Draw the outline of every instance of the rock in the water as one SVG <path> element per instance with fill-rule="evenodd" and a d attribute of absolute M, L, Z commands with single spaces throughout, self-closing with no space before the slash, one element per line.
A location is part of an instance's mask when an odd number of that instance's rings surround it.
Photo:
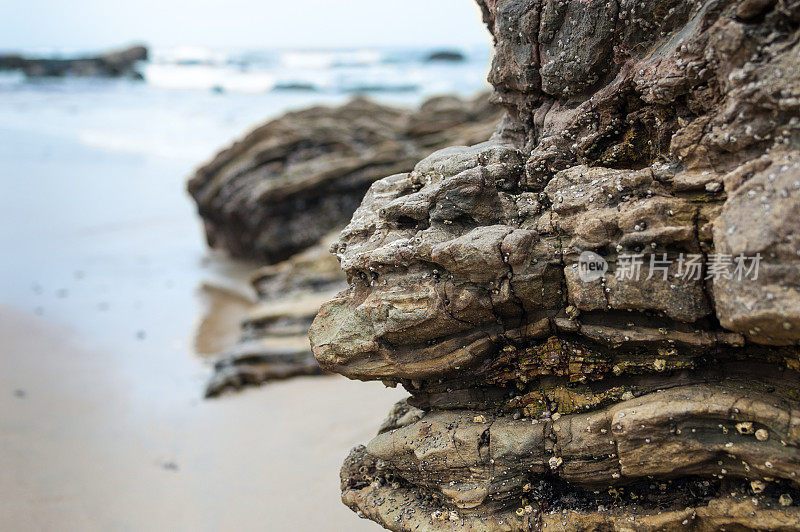
<path fill-rule="evenodd" d="M 94 56 L 70 58 L 29 58 L 19 55 L 0 55 L 0 70 L 21 70 L 26 76 L 34 78 L 43 77 L 106 77 L 110 78 L 121 77 L 128 77 L 134 79 L 142 79 L 142 74 L 135 69 L 138 62 L 148 60 L 148 51 L 146 47 L 141 45 L 134 45 Z"/>
<path fill-rule="evenodd" d="M 426 60 L 429 62 L 437 61 L 456 62 L 460 62 L 465 61 L 466 58 L 463 53 L 458 51 L 444 50 L 429 54 Z"/>
<path fill-rule="evenodd" d="M 507 115 L 491 142 L 440 149 L 411 170 L 376 181 L 333 248 L 348 279 L 348 288 L 323 305 L 310 330 L 313 351 L 322 368 L 354 378 L 402 385 L 412 394 L 368 445 L 354 449 L 341 470 L 343 502 L 391 530 L 721 530 L 800 530 L 798 499 L 800 484 L 800 69 L 800 1 L 666 0 L 478 0 L 496 45 L 489 78 Z"/>
<path fill-rule="evenodd" d="M 436 149 L 455 143 L 475 143 L 489 138 L 500 115 L 499 109 L 483 95 L 467 102 L 455 97 L 439 97 L 428 100 L 416 111 L 383 106 L 360 97 L 340 107 L 317 107 L 288 113 L 257 128 L 196 171 L 187 184 L 205 224 L 207 239 L 212 247 L 223 249 L 235 257 L 249 258 L 268 263 L 279 262 L 313 245 L 331 230 L 345 226 L 370 185 L 377 179 L 389 174 L 411 170 L 416 162 Z"/>

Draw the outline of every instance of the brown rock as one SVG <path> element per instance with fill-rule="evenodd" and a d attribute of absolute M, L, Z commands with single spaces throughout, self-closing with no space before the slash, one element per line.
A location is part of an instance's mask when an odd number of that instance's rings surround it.
<path fill-rule="evenodd" d="M 315 246 L 295 255 L 286 261 L 258 269 L 252 275 L 251 282 L 256 294 L 256 301 L 246 307 L 241 323 L 238 340 L 233 346 L 211 356 L 215 371 L 205 390 L 206 397 L 215 397 L 227 391 L 303 375 L 319 375 L 323 373 L 310 350 L 307 335 L 308 328 L 322 303 L 344 287 L 345 283 L 337 262 L 328 252 L 333 234 L 326 236 Z M 230 309 L 220 309 L 227 314 L 233 313 Z"/>
<path fill-rule="evenodd" d="M 415 110 L 387 107 L 359 97 L 340 107 L 317 107 L 288 113 L 257 128 L 196 170 L 188 183 L 188 190 L 198 205 L 198 212 L 204 221 L 208 242 L 213 247 L 223 249 L 235 257 L 248 258 L 271 264 L 284 260 L 316 243 L 331 230 L 345 225 L 368 188 L 375 180 L 389 174 L 410 170 L 418 160 L 436 149 L 450 144 L 479 142 L 490 136 L 500 112 L 482 95 L 468 102 L 452 96 L 432 98 Z"/>
<path fill-rule="evenodd" d="M 242 324 L 239 341 L 233 346 L 212 352 L 215 371 L 205 391 L 209 398 L 228 390 L 295 376 L 324 374 L 308 348 L 307 329 L 321 304 L 347 285 L 336 259 L 328 253 L 332 238 L 329 231 L 344 226 L 369 185 L 388 170 L 409 170 L 419 156 L 455 140 L 473 142 L 488 138 L 499 115 L 484 95 L 468 102 L 454 97 L 437 97 L 424 102 L 418 110 L 394 109 L 359 98 L 337 108 L 318 107 L 292 113 L 261 126 L 198 170 L 189 185 L 205 221 L 209 243 L 226 248 L 232 255 L 273 263 L 258 270 L 252 277 L 258 301 L 244 309 L 219 308 L 231 320 L 241 313 Z"/>
<path fill-rule="evenodd" d="M 323 368 L 354 378 L 403 384 L 412 395 L 406 403 L 422 411 L 353 451 L 341 471 L 344 503 L 392 530 L 554 530 L 800 529 L 796 503 L 780 504 L 781 493 L 796 501 L 800 482 L 800 264 L 797 237 L 800 232 L 800 83 L 798 2 L 514 0 L 478 0 L 497 44 L 489 78 L 507 115 L 489 143 L 445 148 L 420 161 L 412 171 L 381 179 L 372 186 L 333 248 L 348 279 L 348 288 L 323 305 L 310 330 L 313 352 Z M 603 274 L 587 279 L 579 258 L 588 252 L 605 260 Z M 773 482 L 754 497 L 751 482 Z"/>

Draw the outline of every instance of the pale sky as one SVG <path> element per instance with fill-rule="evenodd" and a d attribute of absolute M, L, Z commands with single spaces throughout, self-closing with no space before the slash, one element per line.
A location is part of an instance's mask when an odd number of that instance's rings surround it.
<path fill-rule="evenodd" d="M 489 37 L 473 0 L 140 0 L 132 1 L 110 0 L 1 0 L 0 5 L 0 49 L 28 50 L 54 48 L 92 50 L 140 40 L 158 46 L 186 45 L 253 48 L 398 45 L 468 45 L 488 43 Z"/>

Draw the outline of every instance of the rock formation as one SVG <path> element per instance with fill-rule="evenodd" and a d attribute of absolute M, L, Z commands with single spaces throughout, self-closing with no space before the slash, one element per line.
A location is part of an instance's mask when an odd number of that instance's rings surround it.
<path fill-rule="evenodd" d="M 331 230 L 345 226 L 370 185 L 387 174 L 410 170 L 418 160 L 435 150 L 456 143 L 472 143 L 488 140 L 499 117 L 499 110 L 483 96 L 467 102 L 453 96 L 432 98 L 414 110 L 384 106 L 360 97 L 338 107 L 319 106 L 286 114 L 259 127 L 217 155 L 190 178 L 188 188 L 204 221 L 209 246 L 226 250 L 231 256 L 274 264 L 314 245 Z"/>
<path fill-rule="evenodd" d="M 800 530 L 800 118 L 800 0 L 478 0 L 496 45 L 489 79 L 507 113 L 491 142 L 442 149 L 406 171 L 376 181 L 333 248 L 347 277 L 348 288 L 323 305 L 310 330 L 313 351 L 322 368 L 354 378 L 403 385 L 412 396 L 396 406 L 372 442 L 352 450 L 341 471 L 342 499 L 352 509 L 392 530 Z"/>
<path fill-rule="evenodd" d="M 93 56 L 70 58 L 30 58 L 19 55 L 0 55 L 0 70 L 20 70 L 28 77 L 36 78 L 41 77 L 63 77 L 67 76 L 82 77 L 127 77 L 135 79 L 142 79 L 141 75 L 135 68 L 138 62 L 148 60 L 148 51 L 146 47 L 141 45 L 133 45 L 128 47 Z"/>
<path fill-rule="evenodd" d="M 455 50 L 441 50 L 443 51 L 433 52 L 427 56 L 426 61 L 431 62 L 437 61 L 454 62 L 462 62 L 466 60 L 466 58 L 463 53 Z"/>
<path fill-rule="evenodd" d="M 189 187 L 205 220 L 209 242 L 236 255 L 270 263 L 254 273 L 252 283 L 259 301 L 244 313 L 240 339 L 236 345 L 213 355 L 215 372 L 205 391 L 210 398 L 228 390 L 288 377 L 322 373 L 311 352 L 306 332 L 321 304 L 347 285 L 337 260 L 328 252 L 334 236 L 347 223 L 370 184 L 390 171 L 410 171 L 419 158 L 448 144 L 484 141 L 490 137 L 501 112 L 485 95 L 466 101 L 456 97 L 435 97 L 413 111 L 385 106 L 360 98 L 339 107 L 316 107 L 287 114 L 260 127 L 218 155 L 191 178 Z"/>
<path fill-rule="evenodd" d="M 321 304 L 347 285 L 335 258 L 328 251 L 333 238 L 332 234 L 323 238 L 320 243 L 280 263 L 259 268 L 252 276 L 252 283 L 257 295 L 257 302 L 248 309 L 242 321 L 240 339 L 234 346 L 215 358 L 213 375 L 206 388 L 206 397 L 214 397 L 226 391 L 302 375 L 318 375 L 323 373 L 313 356 L 308 341 L 307 331 Z"/>

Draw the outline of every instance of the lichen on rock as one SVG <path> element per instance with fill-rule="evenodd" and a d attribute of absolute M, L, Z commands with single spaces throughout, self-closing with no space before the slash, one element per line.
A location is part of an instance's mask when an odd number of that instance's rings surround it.
<path fill-rule="evenodd" d="M 392 530 L 446 530 L 470 527 L 481 530 L 618 530 L 747 529 L 800 530 L 799 506 L 800 474 L 800 94 L 800 1 L 478 0 L 496 43 L 489 79 L 507 113 L 490 142 L 442 149 L 419 162 L 411 172 L 391 175 L 372 185 L 333 249 L 347 277 L 348 288 L 323 305 L 310 330 L 313 351 L 322 368 L 354 378 L 402 385 L 412 394 L 403 408 L 416 408 L 414 416 L 394 415 L 375 439 L 352 452 L 342 469 L 343 501 L 354 510 Z M 580 256 L 588 251 L 603 258 L 608 270 L 591 280 L 581 276 Z M 632 259 L 639 259 L 641 271 L 633 276 Z"/>

